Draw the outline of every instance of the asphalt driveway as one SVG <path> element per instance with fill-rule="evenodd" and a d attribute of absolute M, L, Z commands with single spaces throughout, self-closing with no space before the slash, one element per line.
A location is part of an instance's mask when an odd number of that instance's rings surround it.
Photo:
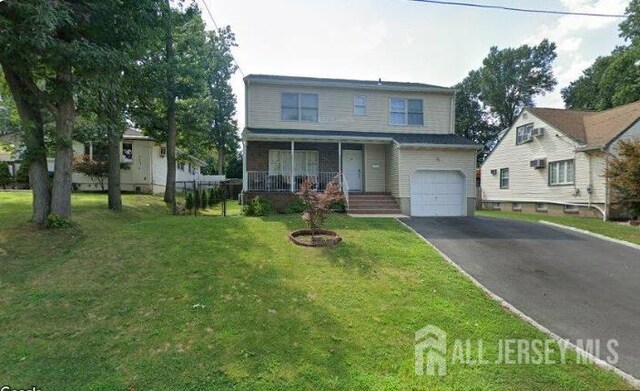
<path fill-rule="evenodd" d="M 619 368 L 640 379 L 640 251 L 635 249 L 582 234 L 540 224 L 482 217 L 469 218 L 412 218 L 403 220 L 490 290 L 538 322 L 557 334 L 576 343 L 578 339 L 598 339 L 602 341 L 602 358 L 606 357 L 606 340 L 618 339 Z"/>

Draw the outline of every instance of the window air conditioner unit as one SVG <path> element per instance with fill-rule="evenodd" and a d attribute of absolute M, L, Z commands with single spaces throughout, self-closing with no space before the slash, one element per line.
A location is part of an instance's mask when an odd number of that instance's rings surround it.
<path fill-rule="evenodd" d="M 497 173 L 497 169 L 493 169 L 490 171 L 491 175 L 496 175 Z"/>
<path fill-rule="evenodd" d="M 543 136 L 545 131 L 544 128 L 534 128 L 533 130 L 532 128 L 531 135 L 533 137 L 538 137 L 538 138 Z"/>
<path fill-rule="evenodd" d="M 536 159 L 531 161 L 530 162 L 530 167 L 534 168 L 535 169 L 540 169 L 545 167 L 546 165 L 546 159 Z"/>

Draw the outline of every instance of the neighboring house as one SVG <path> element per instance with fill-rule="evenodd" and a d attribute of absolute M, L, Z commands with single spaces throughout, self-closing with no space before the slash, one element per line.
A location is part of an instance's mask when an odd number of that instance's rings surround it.
<path fill-rule="evenodd" d="M 283 209 L 298 190 L 303 179 L 311 179 L 321 191 L 328 181 L 340 174 L 343 189 L 348 195 L 350 213 L 400 213 L 416 216 L 472 216 L 475 208 L 475 175 L 477 146 L 470 141 L 454 134 L 455 104 L 455 90 L 426 84 L 261 75 L 245 76 L 246 104 L 246 127 L 243 132 L 244 163 L 243 188 L 247 199 L 258 195 L 274 200 L 278 209 Z"/>
<path fill-rule="evenodd" d="M 130 192 L 151 193 L 159 193 L 164 192 L 166 184 L 166 175 L 167 165 L 165 144 L 156 142 L 153 138 L 146 136 L 134 129 L 128 129 L 124 133 L 121 145 L 121 161 L 125 167 L 121 171 L 121 190 Z M 194 157 L 190 157 L 176 164 L 176 181 L 216 181 L 223 180 L 225 176 L 206 176 L 201 174 L 201 169 L 206 163 Z M 87 176 L 73 171 L 72 178 L 74 189 L 81 191 L 101 191 L 101 185 Z M 92 158 L 106 155 L 106 150 L 98 145 L 90 142 L 84 143 L 73 141 L 74 154 L 86 154 Z M 5 160 L 11 162 L 11 166 L 17 171 L 20 165 L 20 161 L 16 155 L 3 155 L 0 150 L 0 160 Z M 48 168 L 51 173 L 54 169 L 54 158 L 48 158 Z M 14 136 L 13 143 L 18 146 L 18 139 Z M 9 136 L 4 136 L 4 140 L 9 140 Z"/>
<path fill-rule="evenodd" d="M 542 108 L 524 109 L 511 128 L 503 134 L 497 145 L 483 164 L 481 175 L 482 199 L 484 207 L 495 209 L 547 213 L 561 213 L 608 217 L 623 217 L 624 212 L 616 202 L 607 184 L 605 173 L 608 162 L 616 154 L 618 141 L 625 139 L 640 138 L 640 101 L 604 111 L 595 112 Z"/>

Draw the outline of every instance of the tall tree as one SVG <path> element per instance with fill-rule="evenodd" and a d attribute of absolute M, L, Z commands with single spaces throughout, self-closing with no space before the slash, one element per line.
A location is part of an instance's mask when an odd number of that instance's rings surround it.
<path fill-rule="evenodd" d="M 640 55 L 640 0 L 631 0 L 626 12 L 627 18 L 619 25 L 620 35 L 630 44 L 616 47 L 610 55 L 599 57 L 590 67 L 583 71 L 582 75 L 562 90 L 562 95 L 567 108 L 589 110 L 603 110 L 635 101 L 640 100 L 640 68 L 636 65 Z"/>
<path fill-rule="evenodd" d="M 177 213 L 175 197 L 176 163 L 177 147 L 181 138 L 187 138 L 191 125 L 187 123 L 180 123 L 179 118 L 189 118 L 180 112 L 192 108 L 192 100 L 201 98 L 206 88 L 205 43 L 204 25 L 199 9 L 192 4 L 185 8 L 172 6 L 169 0 L 162 1 L 160 31 L 154 43 L 140 62 L 138 78 L 139 84 L 137 102 L 130 108 L 134 121 L 146 132 L 158 139 L 167 143 L 167 170 L 166 187 L 164 199 L 169 205 L 173 213 Z"/>
<path fill-rule="evenodd" d="M 537 46 L 523 45 L 517 48 L 508 48 L 500 50 L 496 47 L 492 47 L 481 68 L 476 71 L 478 94 L 479 98 L 497 118 L 500 128 L 506 128 L 510 126 L 523 108 L 534 104 L 533 98 L 537 95 L 552 91 L 557 82 L 552 71 L 552 64 L 556 56 L 556 45 L 545 39 Z"/>
<path fill-rule="evenodd" d="M 237 69 L 231 53 L 232 47 L 236 46 L 235 37 L 229 26 L 216 31 L 212 31 L 207 34 L 208 80 L 208 98 L 211 103 L 213 116 L 207 135 L 217 153 L 217 171 L 221 174 L 225 172 L 225 165 L 229 156 L 233 156 L 239 147 L 239 138 L 237 134 L 237 124 L 234 119 L 236 112 L 236 97 L 232 90 L 230 79 Z"/>
<path fill-rule="evenodd" d="M 484 153 L 479 155 L 480 161 L 484 158 L 494 143 L 500 130 L 510 127 L 525 106 L 533 106 L 535 96 L 551 91 L 557 82 L 552 72 L 552 63 L 556 56 L 556 45 L 545 39 L 537 46 L 523 45 L 517 48 L 499 49 L 493 46 L 479 69 L 471 71 L 465 79 L 455 87 L 459 90 L 456 100 L 456 132 L 486 147 Z"/>
<path fill-rule="evenodd" d="M 479 163 L 482 162 L 486 154 L 489 150 L 491 143 L 496 137 L 501 129 L 495 124 L 495 120 L 489 111 L 479 98 L 477 84 L 477 73 L 472 73 L 465 80 L 454 87 L 458 90 L 456 97 L 456 108 L 455 106 L 456 118 L 455 129 L 456 133 L 467 138 L 484 147 L 483 153 L 478 154 Z"/>

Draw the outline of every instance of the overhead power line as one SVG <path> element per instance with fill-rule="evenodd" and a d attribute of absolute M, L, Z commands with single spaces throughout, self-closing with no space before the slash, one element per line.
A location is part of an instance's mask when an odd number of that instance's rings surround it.
<path fill-rule="evenodd" d="M 215 28 L 216 28 L 216 33 L 219 29 L 218 25 L 216 22 L 206 2 L 206 0 L 201 0 L 201 2 L 204 6 L 207 13 Z M 230 51 L 229 52 L 232 58 L 236 65 L 238 70 L 244 79 L 245 75 L 240 66 L 240 65 L 237 60 L 233 54 L 230 49 Z"/>
<path fill-rule="evenodd" d="M 506 11 L 510 11 L 528 13 L 544 14 L 563 15 L 612 18 L 625 18 L 627 15 L 619 14 L 593 13 L 585 12 L 577 12 L 543 9 L 536 9 L 513 7 L 499 5 L 483 4 L 453 1 L 435 0 L 409 0 L 411 1 L 444 5 L 466 7 L 489 9 L 494 9 Z"/>

